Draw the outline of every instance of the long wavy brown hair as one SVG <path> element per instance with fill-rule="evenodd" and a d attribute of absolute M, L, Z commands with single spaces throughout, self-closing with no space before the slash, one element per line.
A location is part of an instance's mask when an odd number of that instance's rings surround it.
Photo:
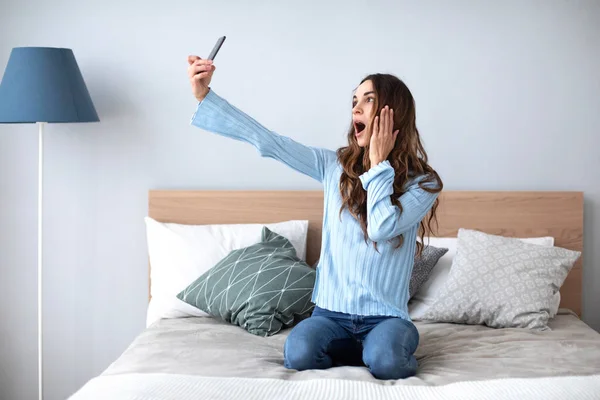
<path fill-rule="evenodd" d="M 431 193 L 438 193 L 443 189 L 443 184 L 438 174 L 428 163 L 428 157 L 421 140 L 416 124 L 415 101 L 410 91 L 403 81 L 395 76 L 388 74 L 372 74 L 365 77 L 360 83 L 371 80 L 375 94 L 375 100 L 373 110 L 378 110 L 370 116 L 370 127 L 383 107 L 387 105 L 394 110 L 394 124 L 392 131 L 399 130 L 394 147 L 387 158 L 395 172 L 393 187 L 393 193 L 390 197 L 393 204 L 403 210 L 398 198 L 405 192 L 407 182 L 416 177 L 425 176 L 419 183 L 420 188 Z M 338 159 L 343 169 L 340 179 L 340 188 L 342 200 L 340 215 L 345 208 L 359 221 L 366 241 L 368 240 L 367 225 L 367 194 L 359 180 L 359 176 L 370 169 L 369 149 L 368 145 L 363 148 L 358 145 L 355 134 L 354 123 L 347 134 L 348 146 L 338 149 L 337 154 Z M 439 202 L 437 198 L 430 212 L 419 224 L 418 235 L 422 240 L 417 242 L 417 254 L 421 254 L 425 237 L 433 233 L 433 224 L 436 220 L 436 212 Z M 397 240 L 397 247 L 402 247 L 404 240 L 403 235 L 398 235 Z M 373 243 L 376 249 L 378 243 Z"/>

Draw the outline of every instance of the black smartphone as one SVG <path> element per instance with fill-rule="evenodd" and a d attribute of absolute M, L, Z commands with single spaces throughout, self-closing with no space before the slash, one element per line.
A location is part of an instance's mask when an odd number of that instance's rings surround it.
<path fill-rule="evenodd" d="M 217 41 L 210 54 L 207 59 L 210 60 L 214 60 L 222 45 L 226 38 L 226 36 L 221 36 Z"/>

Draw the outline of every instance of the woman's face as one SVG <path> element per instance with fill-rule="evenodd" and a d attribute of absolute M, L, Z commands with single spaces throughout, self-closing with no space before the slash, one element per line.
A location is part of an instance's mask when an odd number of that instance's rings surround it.
<path fill-rule="evenodd" d="M 353 97 L 352 118 L 357 142 L 360 147 L 364 147 L 369 144 L 372 130 L 371 123 L 372 116 L 375 111 L 375 94 L 372 82 L 371 80 L 366 80 L 357 88 Z"/>

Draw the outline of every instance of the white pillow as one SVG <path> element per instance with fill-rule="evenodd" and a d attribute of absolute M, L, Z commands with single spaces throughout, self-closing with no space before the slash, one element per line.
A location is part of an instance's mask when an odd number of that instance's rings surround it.
<path fill-rule="evenodd" d="M 177 318 L 209 315 L 175 297 L 193 281 L 211 268 L 233 250 L 249 246 L 260 241 L 263 226 L 287 238 L 294 247 L 300 259 L 306 260 L 306 243 L 308 227 L 308 220 L 297 220 L 266 224 L 189 225 L 170 223 L 161 223 L 147 216 L 145 219 L 151 276 L 150 291 L 152 297 L 148 307 L 146 326 L 162 318 Z"/>
<path fill-rule="evenodd" d="M 451 238 L 447 237 L 443 238 L 432 237 L 426 238 L 425 243 L 437 247 L 448 248 L 448 252 L 441 258 L 433 269 L 429 278 L 421 287 L 419 291 L 415 294 L 409 303 L 409 316 L 414 320 L 420 320 L 430 307 L 435 302 L 438 293 L 445 283 L 452 265 L 453 260 L 456 254 L 457 244 L 457 238 Z M 534 238 L 520 238 L 523 242 L 551 247 L 554 246 L 554 237 L 536 237 Z M 560 291 L 553 297 L 553 306 L 550 317 L 553 318 L 557 312 L 560 302 Z"/>

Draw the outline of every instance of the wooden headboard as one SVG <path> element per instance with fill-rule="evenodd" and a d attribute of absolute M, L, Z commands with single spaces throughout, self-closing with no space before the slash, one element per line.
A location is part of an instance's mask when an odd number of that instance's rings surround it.
<path fill-rule="evenodd" d="M 556 246 L 582 251 L 583 245 L 583 192 L 532 192 L 446 191 L 441 194 L 436 237 L 456 237 L 459 228 L 475 229 L 493 234 L 515 237 L 553 236 Z M 321 243 L 321 230 L 323 210 L 323 191 L 198 191 L 152 190 L 149 194 L 149 216 L 157 221 L 189 224 L 269 223 L 295 219 L 309 220 L 307 251 L 307 261 L 311 264 L 318 259 Z M 580 257 L 561 289 L 561 307 L 569 308 L 581 316 L 582 275 L 582 259 Z"/>

